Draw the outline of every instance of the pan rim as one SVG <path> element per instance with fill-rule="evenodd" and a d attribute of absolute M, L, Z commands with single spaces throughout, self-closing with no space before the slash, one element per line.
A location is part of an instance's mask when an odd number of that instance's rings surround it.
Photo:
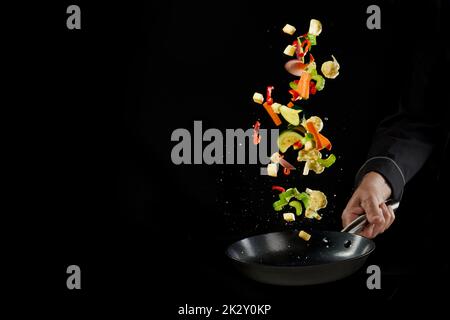
<path fill-rule="evenodd" d="M 245 238 L 236 241 L 229 245 L 225 251 L 225 255 L 234 262 L 247 266 L 255 266 L 267 268 L 292 269 L 298 269 L 303 268 L 301 269 L 313 268 L 319 266 L 329 266 L 335 264 L 340 264 L 344 262 L 348 262 L 362 259 L 368 256 L 375 250 L 376 246 L 375 242 L 372 240 L 359 235 L 353 234 L 351 235 L 354 236 L 359 237 L 369 241 L 372 246 L 369 251 L 359 256 L 332 262 L 314 264 L 310 265 L 298 266 L 281 266 L 269 264 L 262 263 L 248 262 L 244 262 L 235 258 L 230 256 L 229 251 L 230 247 L 239 242 L 245 239 L 266 235 L 275 234 L 286 233 L 290 231 L 275 231 L 277 232 L 264 233 Z M 330 232 L 339 233 L 338 231 L 321 231 L 324 232 Z M 312 232 L 317 232 L 316 230 Z"/>

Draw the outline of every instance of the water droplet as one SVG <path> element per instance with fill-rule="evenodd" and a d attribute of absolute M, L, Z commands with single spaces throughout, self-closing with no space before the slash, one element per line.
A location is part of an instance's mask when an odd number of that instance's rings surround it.
<path fill-rule="evenodd" d="M 326 237 L 325 237 L 322 239 L 323 243 L 328 244 L 329 244 L 329 239 Z"/>
<path fill-rule="evenodd" d="M 351 247 L 352 243 L 350 240 L 347 240 L 346 242 L 345 240 L 344 247 L 347 248 Z"/>

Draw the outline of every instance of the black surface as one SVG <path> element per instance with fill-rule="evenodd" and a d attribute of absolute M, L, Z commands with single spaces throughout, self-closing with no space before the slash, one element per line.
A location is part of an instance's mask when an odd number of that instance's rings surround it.
<path fill-rule="evenodd" d="M 237 165 L 211 166 L 205 165 L 175 166 L 170 159 L 172 130 L 182 127 L 192 130 L 193 120 L 202 120 L 205 128 L 249 128 L 258 117 L 266 128 L 271 124 L 264 112 L 259 112 L 251 101 L 252 94 L 270 84 L 276 85 L 280 97 L 289 80 L 283 69 L 285 58 L 282 53 L 287 40 L 279 31 L 287 22 L 305 30 L 311 17 L 319 18 L 325 24 L 315 59 L 334 53 L 341 65 L 341 74 L 335 82 L 330 81 L 306 112 L 330 119 L 324 124 L 339 160 L 325 175 L 291 176 L 277 184 L 320 189 L 330 197 L 321 223 L 294 225 L 315 230 L 340 230 L 340 214 L 352 192 L 354 175 L 365 159 L 371 137 L 378 122 L 395 109 L 396 76 L 386 82 L 385 71 L 408 68 L 408 46 L 402 50 L 402 43 L 416 44 L 413 31 L 395 37 L 391 31 L 402 25 L 405 29 L 422 27 L 422 20 L 410 13 L 425 10 L 426 4 L 401 3 L 391 10 L 392 1 L 376 1 L 383 9 L 383 29 L 371 32 L 365 27 L 367 0 L 352 5 L 338 1 L 299 3 L 296 11 L 291 1 L 267 4 L 236 1 L 198 3 L 177 1 L 107 2 L 81 2 L 83 25 L 81 32 L 68 31 L 65 25 L 67 1 L 55 3 L 24 5 L 12 12 L 18 16 L 9 28 L 16 60 L 6 60 L 14 72 L 8 83 L 18 84 L 17 92 L 13 91 L 12 115 L 5 118 L 15 126 L 9 135 L 19 140 L 11 152 L 14 164 L 6 168 L 13 176 L 6 198 L 14 209 L 2 215 L 7 255 L 2 263 L 8 268 L 3 280 L 13 283 L 7 295 L 24 305 L 25 297 L 50 311 L 57 305 L 74 312 L 88 305 L 108 314 L 119 309 L 140 310 L 149 315 L 160 314 L 167 318 L 176 317 L 177 307 L 185 304 L 268 303 L 273 305 L 274 314 L 298 315 L 318 311 L 311 306 L 325 304 L 331 312 L 337 302 L 340 311 L 352 302 L 408 304 L 408 308 L 443 309 L 448 280 L 448 203 L 439 199 L 448 199 L 448 175 L 437 178 L 436 169 L 448 165 L 436 155 L 408 185 L 394 225 L 390 230 L 376 239 L 377 248 L 369 257 L 365 266 L 376 263 L 382 269 L 382 290 L 367 290 L 365 267 L 346 279 L 305 289 L 264 285 L 248 279 L 236 272 L 224 253 L 230 244 L 240 239 L 261 233 L 291 230 L 270 208 L 276 196 L 270 189 L 274 181 L 259 175 L 259 166 Z M 82 269 L 82 291 L 69 291 L 66 287 L 66 267 L 77 263 Z M 219 60 L 219 69 L 211 68 Z"/>

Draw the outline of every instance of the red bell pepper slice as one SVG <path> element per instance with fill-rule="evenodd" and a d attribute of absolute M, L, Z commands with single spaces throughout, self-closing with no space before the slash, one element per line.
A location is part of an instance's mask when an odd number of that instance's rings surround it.
<path fill-rule="evenodd" d="M 285 192 L 285 188 L 282 188 L 284 187 L 274 185 L 273 187 L 272 185 L 272 190 L 276 190 L 281 192 L 281 193 Z"/>

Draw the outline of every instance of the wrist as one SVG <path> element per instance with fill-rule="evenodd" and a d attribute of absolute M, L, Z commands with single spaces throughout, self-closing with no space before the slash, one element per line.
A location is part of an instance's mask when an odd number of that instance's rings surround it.
<path fill-rule="evenodd" d="M 362 180 L 361 185 L 366 185 L 370 187 L 373 187 L 380 191 L 380 194 L 384 200 L 388 200 L 391 196 L 392 192 L 392 190 L 390 186 L 382 175 L 374 171 L 370 171 L 372 172 L 369 172 L 364 176 Z"/>

